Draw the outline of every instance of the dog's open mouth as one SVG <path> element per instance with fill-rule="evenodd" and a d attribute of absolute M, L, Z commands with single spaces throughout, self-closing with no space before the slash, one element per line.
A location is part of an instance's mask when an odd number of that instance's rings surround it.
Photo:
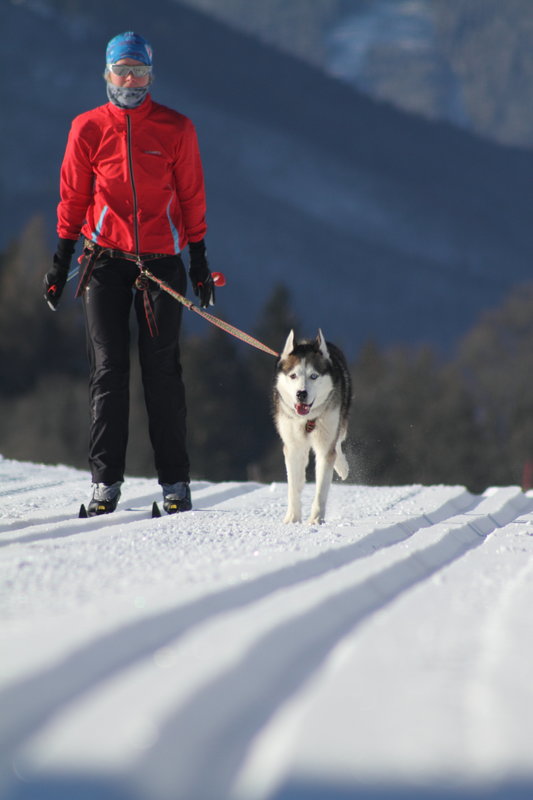
<path fill-rule="evenodd" d="M 307 415 L 309 412 L 311 408 L 312 404 L 300 403 L 296 403 L 295 408 L 298 414 L 301 415 Z"/>

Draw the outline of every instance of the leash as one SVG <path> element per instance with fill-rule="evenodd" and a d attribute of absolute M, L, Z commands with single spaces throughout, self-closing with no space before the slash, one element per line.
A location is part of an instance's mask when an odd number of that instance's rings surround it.
<path fill-rule="evenodd" d="M 208 321 L 238 339 L 256 348 L 273 356 L 278 357 L 279 353 L 269 347 L 253 337 L 221 319 L 209 313 L 175 290 L 164 281 L 156 277 L 143 265 L 141 272 L 141 277 L 145 277 L 157 284 L 162 289 L 188 309 L 195 312 Z"/>
<path fill-rule="evenodd" d="M 136 282 L 136 287 L 144 292 L 144 302 L 146 315 L 151 334 L 155 335 L 157 327 L 149 301 L 146 279 L 151 280 L 167 293 L 187 308 L 198 314 L 211 323 L 238 339 L 254 347 L 275 357 L 279 357 L 279 353 L 243 331 L 213 315 L 196 305 L 190 300 L 172 288 L 164 281 L 158 278 L 146 267 L 142 257 L 133 257 L 125 253 L 121 253 L 122 258 L 127 257 L 138 264 L 140 272 Z M 88 249 L 87 257 L 84 261 L 83 254 L 78 260 L 80 266 L 71 270 L 67 280 L 72 280 L 81 270 L 81 274 L 75 296 L 79 297 L 87 286 L 92 272 L 93 265 L 99 251 L 94 245 Z"/>
<path fill-rule="evenodd" d="M 106 251 L 107 249 L 99 247 L 90 242 L 86 238 L 84 250 L 78 261 L 79 265 L 78 274 L 80 275 L 75 295 L 76 298 L 81 297 L 89 284 L 94 267 L 97 260 L 101 253 Z M 121 256 L 137 263 L 140 273 L 135 282 L 135 286 L 138 291 L 142 293 L 145 315 L 150 334 L 153 337 L 158 335 L 158 329 L 148 290 L 149 284 L 147 277 L 143 275 L 142 271 L 144 265 L 139 256 L 130 256 L 130 254 L 122 253 Z M 152 259 L 162 257 L 154 254 L 146 257 Z M 115 251 L 109 250 L 107 252 L 113 253 Z"/>

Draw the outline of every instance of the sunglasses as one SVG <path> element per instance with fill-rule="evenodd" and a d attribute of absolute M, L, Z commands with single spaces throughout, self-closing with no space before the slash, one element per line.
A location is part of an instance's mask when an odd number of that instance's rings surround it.
<path fill-rule="evenodd" d="M 131 73 L 135 77 L 144 77 L 151 74 L 153 68 L 149 65 L 130 65 L 108 64 L 107 67 L 113 74 L 119 77 L 125 77 Z"/>

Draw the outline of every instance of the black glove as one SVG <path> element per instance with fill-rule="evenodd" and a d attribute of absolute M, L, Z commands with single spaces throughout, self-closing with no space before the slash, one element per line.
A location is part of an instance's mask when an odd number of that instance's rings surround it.
<path fill-rule="evenodd" d="M 72 257 L 74 253 L 76 242 L 75 240 L 60 238 L 53 259 L 53 265 L 49 272 L 44 276 L 44 296 L 48 304 L 52 310 L 56 310 L 63 290 L 66 283 Z"/>
<path fill-rule="evenodd" d="M 206 308 L 210 305 L 215 305 L 215 289 L 213 280 L 206 257 L 206 251 L 204 239 L 197 242 L 189 242 L 189 275 L 195 295 L 199 297 L 201 307 Z"/>

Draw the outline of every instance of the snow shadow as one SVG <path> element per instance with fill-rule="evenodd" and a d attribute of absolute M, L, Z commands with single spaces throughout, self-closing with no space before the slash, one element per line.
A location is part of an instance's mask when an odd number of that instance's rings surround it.
<path fill-rule="evenodd" d="M 431 786 L 388 786 L 340 785 L 332 783 L 316 783 L 296 782 L 288 784 L 274 794 L 270 795 L 268 800 L 531 800 L 533 796 L 533 783 L 524 783 L 511 781 L 491 786 L 491 785 L 461 787 Z"/>
<path fill-rule="evenodd" d="M 40 778 L 28 779 L 12 784 L 10 788 L 0 794 L 1 800 L 148 800 L 139 795 L 131 788 L 121 786 L 118 781 L 114 781 L 112 778 L 94 775 L 52 775 Z"/>
<path fill-rule="evenodd" d="M 79 520 L 75 512 L 62 513 L 55 516 L 37 517 L 25 520 L 18 520 L 0 525 L 0 548 L 15 544 L 26 544 L 37 541 L 64 538 L 81 534 L 88 531 L 101 529 L 104 523 L 107 528 L 137 521 L 143 521 L 147 516 L 154 497 L 154 492 L 138 495 L 131 495 L 122 501 L 114 516 L 106 515 L 104 520 L 100 517 Z M 208 511 L 214 506 L 224 502 L 264 488 L 263 484 L 251 483 L 232 487 L 206 495 L 193 496 L 193 511 Z M 210 488 L 211 484 L 205 482 L 194 484 L 193 490 L 198 491 Z M 30 529 L 27 534 L 2 538 L 1 534 L 18 533 L 25 529 Z M 64 528 L 52 527 L 66 523 Z M 41 531 L 35 530 L 44 525 L 45 530 Z M 28 488 L 20 491 L 29 491 Z M 52 486 L 61 484 L 49 484 Z"/>
<path fill-rule="evenodd" d="M 334 782 L 290 782 L 270 796 L 266 800 L 530 800 L 533 796 L 533 783 L 511 781 L 491 786 L 448 787 L 438 786 L 389 786 L 339 785 Z M 16 784 L 0 795 L 3 800 L 151 800 L 149 790 L 141 794 L 132 787 L 123 786 L 111 778 L 81 774 L 75 775 L 49 776 Z M 202 795 L 202 800 L 232 800 L 232 795 L 223 793 L 216 796 Z M 238 800 L 247 800 L 240 795 Z"/>
<path fill-rule="evenodd" d="M 137 662 L 207 620 L 258 601 L 277 591 L 321 576 L 330 571 L 362 558 L 379 549 L 390 546 L 411 536 L 418 529 L 432 524 L 426 515 L 410 518 L 406 524 L 398 523 L 377 528 L 359 540 L 298 563 L 289 565 L 236 586 L 223 588 L 199 599 L 144 619 L 133 621 L 81 647 L 62 661 L 0 691 L 0 706 L 4 710 L 0 719 L 0 750 L 5 758 L 45 723 L 66 704 L 95 685 Z M 430 514 L 433 521 L 444 519 L 454 511 L 454 504 L 448 502 Z"/>
<path fill-rule="evenodd" d="M 213 506 L 231 500 L 235 499 L 252 492 L 265 489 L 265 484 L 255 483 L 244 483 L 236 486 L 225 489 L 208 494 L 201 495 L 198 497 L 194 497 L 194 502 L 193 504 L 194 510 L 208 510 Z"/>
<path fill-rule="evenodd" d="M 397 563 L 384 568 L 376 575 L 348 586 L 296 617 L 283 621 L 252 644 L 240 660 L 202 687 L 175 712 L 170 714 L 161 728 L 158 740 L 136 767 L 139 786 L 146 779 L 164 782 L 167 796 L 172 785 L 177 785 L 173 800 L 187 800 L 197 796 L 202 798 L 231 797 L 231 787 L 243 763 L 249 743 L 286 701 L 315 674 L 336 645 L 366 618 L 395 599 L 403 592 L 421 582 L 470 550 L 481 545 L 484 539 L 467 521 L 463 529 L 453 529 L 425 550 L 423 558 L 416 552 Z M 334 800 L 337 795 L 319 794 L 317 798 Z M 287 795 L 285 800 L 295 800 L 299 795 Z M 357 794 L 343 796 L 358 798 Z"/>

